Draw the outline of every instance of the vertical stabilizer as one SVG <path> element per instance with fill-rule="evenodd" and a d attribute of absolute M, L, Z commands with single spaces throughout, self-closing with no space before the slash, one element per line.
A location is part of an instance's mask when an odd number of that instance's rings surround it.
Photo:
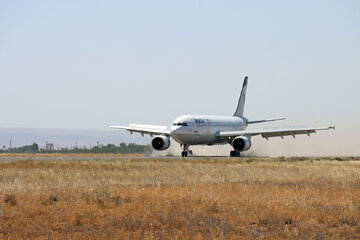
<path fill-rule="evenodd" d="M 247 88 L 248 77 L 246 76 L 244 80 L 241 93 L 239 99 L 237 108 L 233 116 L 236 117 L 241 117 L 243 116 L 245 100 L 246 96 L 246 92 Z"/>

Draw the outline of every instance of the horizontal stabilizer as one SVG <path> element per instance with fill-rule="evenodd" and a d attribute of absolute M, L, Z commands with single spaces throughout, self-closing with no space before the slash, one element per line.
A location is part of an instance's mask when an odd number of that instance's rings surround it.
<path fill-rule="evenodd" d="M 283 120 L 287 119 L 285 118 L 275 118 L 273 119 L 258 120 L 251 121 L 247 121 L 247 124 L 253 124 L 258 123 L 269 122 Z"/>

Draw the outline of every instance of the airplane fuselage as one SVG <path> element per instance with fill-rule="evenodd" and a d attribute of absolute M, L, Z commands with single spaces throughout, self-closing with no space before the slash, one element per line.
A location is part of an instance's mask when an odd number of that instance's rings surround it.
<path fill-rule="evenodd" d="M 247 125 L 247 119 L 243 117 L 215 116 L 209 115 L 184 115 L 177 118 L 173 123 L 170 129 L 170 134 L 173 139 L 177 142 L 181 144 L 190 145 L 208 145 L 217 144 L 228 143 L 228 139 L 221 139 L 215 136 L 220 131 L 241 131 L 246 129 Z"/>

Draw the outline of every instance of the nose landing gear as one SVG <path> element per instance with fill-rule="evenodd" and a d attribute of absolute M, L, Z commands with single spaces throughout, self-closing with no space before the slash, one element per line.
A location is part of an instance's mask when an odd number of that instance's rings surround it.
<path fill-rule="evenodd" d="M 194 155 L 193 154 L 193 153 L 190 149 L 189 151 L 189 146 L 191 145 L 182 144 L 180 145 L 183 149 L 182 154 L 181 152 L 182 157 L 186 157 Z"/>

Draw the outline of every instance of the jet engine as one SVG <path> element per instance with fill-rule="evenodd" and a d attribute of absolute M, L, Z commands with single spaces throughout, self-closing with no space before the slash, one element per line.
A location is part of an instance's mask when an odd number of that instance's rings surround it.
<path fill-rule="evenodd" d="M 244 136 L 239 136 L 235 138 L 234 138 L 231 144 L 235 150 L 241 152 L 249 150 L 251 146 L 251 142 L 249 138 Z"/>
<path fill-rule="evenodd" d="M 159 135 L 160 136 L 156 136 L 152 139 L 151 144 L 154 149 L 158 151 L 160 151 L 168 149 L 170 145 L 170 140 L 169 138 L 165 136 Z"/>

